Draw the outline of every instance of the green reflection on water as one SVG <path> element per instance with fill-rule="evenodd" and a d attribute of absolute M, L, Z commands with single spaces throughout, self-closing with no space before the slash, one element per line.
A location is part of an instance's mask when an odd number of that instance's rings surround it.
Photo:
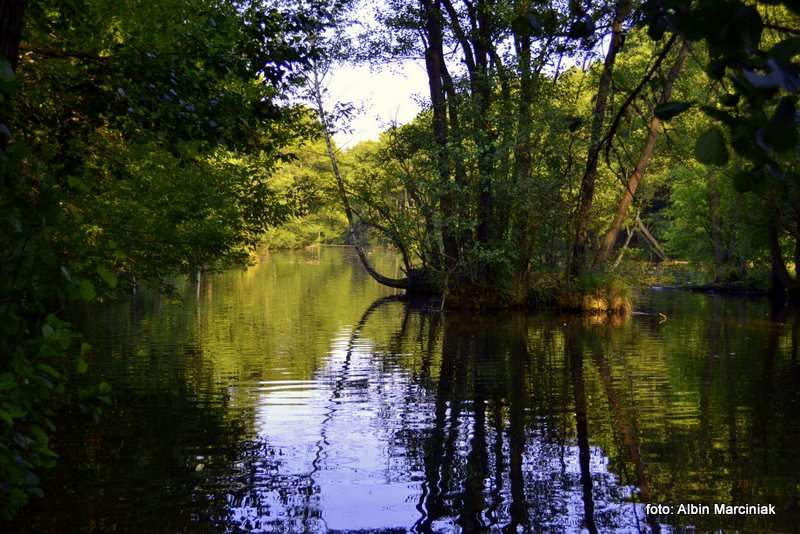
<path fill-rule="evenodd" d="M 552 315 L 439 313 L 435 303 L 407 305 L 367 279 L 347 249 L 325 249 L 270 255 L 250 270 L 206 277 L 199 288 L 188 284 L 178 305 L 154 295 L 86 310 L 79 317 L 98 353 L 91 372 L 114 385 L 115 405 L 97 426 L 88 425 L 77 413 L 65 413 L 59 427 L 60 466 L 50 481 L 47 499 L 25 519 L 19 531 L 305 531 L 387 529 L 450 532 L 527 528 L 546 531 L 665 531 L 694 524 L 699 530 L 792 531 L 799 522 L 800 370 L 796 354 L 797 315 L 776 315 L 762 302 L 664 292 L 644 293 L 639 306 L 650 314 L 612 322 Z M 775 503 L 777 516 L 646 516 L 642 503 Z M 394 258 L 378 252 L 373 254 L 385 272 L 399 268 Z"/>

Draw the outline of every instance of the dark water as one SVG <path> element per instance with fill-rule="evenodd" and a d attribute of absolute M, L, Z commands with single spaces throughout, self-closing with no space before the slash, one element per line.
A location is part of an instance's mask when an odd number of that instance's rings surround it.
<path fill-rule="evenodd" d="M 90 309 L 79 318 L 96 350 L 89 378 L 111 382 L 115 401 L 97 426 L 77 414 L 61 418 L 57 448 L 63 460 L 48 484 L 47 497 L 28 512 L 16 529 L 40 532 L 323 532 L 327 531 L 510 532 L 606 532 L 695 531 L 790 532 L 800 524 L 800 365 L 797 355 L 797 315 L 772 313 L 766 302 L 651 291 L 639 298 L 639 308 L 651 313 L 613 322 L 549 315 L 440 313 L 431 306 L 409 307 L 366 278 L 352 256 L 340 248 L 319 251 L 273 254 L 251 270 L 208 277 L 199 287 L 186 285 L 182 304 L 151 296 Z M 645 503 L 710 505 L 712 514 L 646 515 Z M 714 515 L 715 504 L 774 504 L 776 515 Z M 384 270 L 397 269 L 389 258 L 376 256 Z"/>

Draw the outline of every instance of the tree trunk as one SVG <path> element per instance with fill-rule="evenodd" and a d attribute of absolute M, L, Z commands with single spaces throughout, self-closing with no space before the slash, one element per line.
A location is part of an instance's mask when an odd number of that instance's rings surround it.
<path fill-rule="evenodd" d="M 461 157 L 457 157 L 452 160 L 453 171 L 457 194 L 451 196 L 450 203 L 452 207 L 451 222 L 451 230 L 456 246 L 454 246 L 455 262 L 457 263 L 462 249 L 469 249 L 472 244 L 472 237 L 470 232 L 465 229 L 464 219 L 465 215 L 463 203 L 458 201 L 463 199 L 463 192 L 467 191 L 469 187 L 465 163 Z M 454 83 L 445 63 L 441 64 L 443 87 L 445 92 L 450 131 L 449 139 L 452 146 L 461 147 L 464 137 L 458 109 L 459 102 Z"/>
<path fill-rule="evenodd" d="M 621 0 L 616 4 L 614 19 L 612 25 L 612 36 L 604 63 L 598 86 L 598 90 L 593 111 L 589 151 L 585 170 L 581 181 L 580 196 L 577 214 L 576 230 L 568 272 L 573 276 L 580 274 L 584 269 L 586 261 L 586 251 L 588 244 L 588 232 L 589 220 L 594 194 L 601 140 L 612 75 L 617 53 L 621 50 L 624 41 L 623 24 L 631 9 L 631 4 L 629 0 Z"/>
<path fill-rule="evenodd" d="M 667 257 L 665 252 L 653 235 L 649 231 L 642 221 L 638 212 L 636 218 L 636 223 L 641 236 L 642 236 L 651 248 L 654 253 L 662 260 L 665 260 Z"/>
<path fill-rule="evenodd" d="M 327 153 L 335 179 L 348 223 L 350 236 L 361 262 L 368 274 L 380 284 L 395 288 L 408 289 L 409 285 L 409 278 L 393 279 L 380 274 L 371 266 L 355 230 L 353 212 L 349 202 L 343 180 L 333 146 L 322 97 L 322 83 L 316 66 L 312 73 L 313 77 L 312 82 L 313 97 L 322 127 Z"/>
<path fill-rule="evenodd" d="M 433 113 L 433 133 L 437 148 L 437 166 L 441 188 L 439 200 L 443 219 L 442 234 L 446 270 L 451 271 L 458 261 L 458 245 L 454 230 L 454 210 L 450 182 L 449 156 L 447 147 L 448 141 L 443 74 L 444 59 L 441 3 L 440 0 L 421 0 L 422 8 L 425 19 L 425 30 L 427 37 L 427 45 L 425 53 L 425 61 Z"/>
<path fill-rule="evenodd" d="M 615 268 L 621 263 L 628 248 L 634 232 L 633 228 L 628 227 L 627 230 L 627 235 L 624 243 L 617 258 L 614 263 L 612 267 Z"/>
<path fill-rule="evenodd" d="M 531 101 L 533 97 L 533 85 L 531 69 L 531 41 L 530 36 L 525 35 L 517 37 L 517 53 L 519 58 L 520 82 L 520 91 L 517 115 L 517 136 L 514 151 L 514 179 L 518 183 L 530 176 L 531 168 Z"/>
<path fill-rule="evenodd" d="M 597 258 L 599 262 L 604 263 L 608 261 L 618 238 L 623 223 L 638 187 L 646 171 L 655 149 L 658 133 L 662 122 L 654 115 L 650 121 L 648 134 L 639 159 L 628 181 L 626 189 L 619 203 L 616 215 L 606 235 Z M 664 82 L 658 104 L 667 103 L 671 97 L 674 82 L 682 69 L 689 51 L 689 44 L 685 40 Z"/>
<path fill-rule="evenodd" d="M 770 218 L 767 225 L 767 234 L 772 272 L 773 285 L 775 285 L 774 290 L 782 292 L 789 291 L 796 291 L 798 288 L 798 283 L 789 273 L 785 263 L 780 245 L 777 222 L 768 214 Z"/>
<path fill-rule="evenodd" d="M 518 66 L 520 79 L 519 100 L 517 111 L 517 124 L 516 137 L 513 149 L 513 179 L 515 187 L 522 187 L 523 192 L 527 186 L 526 182 L 530 178 L 532 165 L 531 129 L 531 102 L 533 98 L 533 88 L 531 62 L 531 39 L 529 35 L 517 35 L 515 39 L 515 46 L 518 59 Z M 519 253 L 517 266 L 523 271 L 530 261 L 531 251 L 529 227 L 529 210 L 520 210 L 519 204 L 512 198 L 511 209 L 507 209 L 503 215 L 504 221 L 500 231 L 505 231 L 509 224 L 511 225 L 511 235 Z"/>
<path fill-rule="evenodd" d="M 708 178 L 709 231 L 712 246 L 712 250 L 714 269 L 714 277 L 715 281 L 719 281 L 724 267 L 729 261 L 729 255 L 725 246 L 722 234 L 719 212 L 720 204 L 720 193 L 718 187 L 718 177 L 713 171 Z"/>
<path fill-rule="evenodd" d="M 490 110 L 493 94 L 493 89 L 489 71 L 491 39 L 490 33 L 489 8 L 479 0 L 470 16 L 475 36 L 474 44 L 476 72 L 470 73 L 474 88 L 472 96 L 477 111 L 473 125 L 474 138 L 478 152 L 478 171 L 477 242 L 487 244 L 495 238 L 495 223 L 493 219 L 495 198 L 493 179 L 496 150 L 496 133 L 490 117 Z"/>
<path fill-rule="evenodd" d="M 467 1 L 466 6 L 470 27 L 466 30 L 460 22 L 458 13 L 451 0 L 443 0 L 443 4 L 448 14 L 453 34 L 461 46 L 470 84 L 470 95 L 473 106 L 471 135 L 478 152 L 477 171 L 477 219 L 476 238 L 479 243 L 488 243 L 494 237 L 496 225 L 494 219 L 495 197 L 492 180 L 496 153 L 496 134 L 490 119 L 490 108 L 493 96 L 493 86 L 490 74 L 490 59 L 493 55 L 490 7 L 484 0 L 478 0 L 473 3 Z M 502 69 L 499 63 L 498 71 Z"/>
<path fill-rule="evenodd" d="M 16 71 L 18 61 L 19 49 L 24 21 L 24 13 L 27 6 L 27 0 L 0 0 L 0 61 L 6 60 L 10 65 L 12 70 Z M 10 141 L 10 131 L 7 124 L 11 118 L 12 106 L 7 104 L 0 111 L 0 154 L 4 153 Z"/>

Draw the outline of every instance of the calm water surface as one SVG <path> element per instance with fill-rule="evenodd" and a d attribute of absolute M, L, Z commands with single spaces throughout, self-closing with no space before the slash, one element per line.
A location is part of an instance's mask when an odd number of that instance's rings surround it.
<path fill-rule="evenodd" d="M 651 291 L 638 300 L 644 314 L 611 323 L 545 314 L 441 314 L 433 305 L 408 306 L 368 279 L 347 249 L 271 254 L 248 270 L 224 273 L 183 288 L 182 303 L 148 295 L 86 310 L 79 319 L 95 349 L 90 380 L 111 382 L 115 401 L 97 426 L 76 413 L 62 416 L 56 447 L 63 460 L 48 482 L 47 495 L 17 528 L 38 532 L 325 532 L 332 531 L 501 532 L 648 532 L 695 531 L 790 532 L 800 523 L 800 363 L 797 357 L 797 316 L 772 312 L 766 302 Z M 644 504 L 775 504 L 776 516 L 647 515 Z M 384 271 L 398 269 L 390 257 L 374 253 Z"/>

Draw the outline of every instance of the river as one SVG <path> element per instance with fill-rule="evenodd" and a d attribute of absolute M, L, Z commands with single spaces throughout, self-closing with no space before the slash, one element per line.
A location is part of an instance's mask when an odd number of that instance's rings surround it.
<path fill-rule="evenodd" d="M 74 408 L 60 415 L 55 446 L 61 461 L 45 482 L 46 496 L 23 515 L 18 529 L 36 532 L 407 532 L 525 532 L 667 532 L 683 529 L 794 532 L 800 522 L 800 363 L 797 356 L 798 315 L 769 309 L 768 302 L 652 290 L 637 295 L 637 314 L 624 319 L 603 320 L 551 314 L 441 312 L 433 302 L 408 305 L 367 278 L 348 248 L 270 253 L 246 271 L 230 271 L 180 285 L 180 299 L 141 293 L 131 301 L 92 306 L 75 315 L 93 348 L 87 382 L 109 381 L 114 399 L 97 424 Z M 715 515 L 714 504 L 772 504 L 775 515 Z M 710 505 L 711 513 L 677 514 L 679 504 Z M 376 251 L 374 258 L 384 270 L 397 270 L 395 259 Z M 671 513 L 646 514 L 646 504 L 669 505 Z"/>

